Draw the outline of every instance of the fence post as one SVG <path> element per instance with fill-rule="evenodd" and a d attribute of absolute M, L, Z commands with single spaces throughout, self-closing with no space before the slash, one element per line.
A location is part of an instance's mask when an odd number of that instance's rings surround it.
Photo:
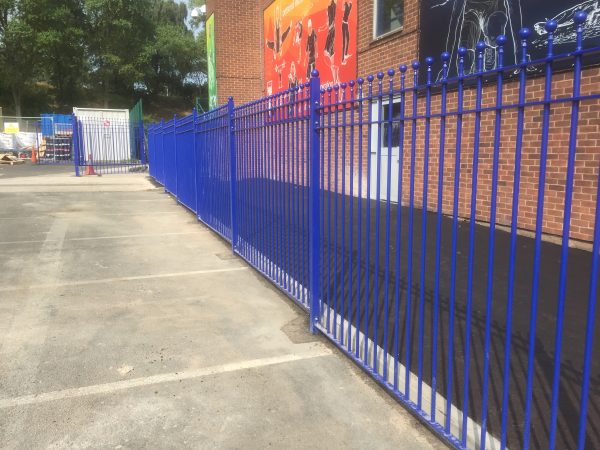
<path fill-rule="evenodd" d="M 140 148 L 140 154 L 141 164 L 146 164 L 147 160 L 146 158 L 145 137 L 145 133 L 144 124 L 143 120 L 140 120 L 139 130 Z"/>
<path fill-rule="evenodd" d="M 321 255 L 321 240 L 320 217 L 321 213 L 320 202 L 320 140 L 319 136 L 320 130 L 320 82 L 318 70 L 314 70 L 311 75 L 309 91 L 309 195 L 309 292 L 310 318 L 310 330 L 313 334 L 317 332 L 316 327 L 319 321 L 320 311 L 319 299 L 321 275 L 320 261 Z"/>
<path fill-rule="evenodd" d="M 80 175 L 79 152 L 79 137 L 77 120 L 75 114 L 72 114 L 72 147 L 73 147 L 72 151 L 75 174 L 78 178 Z"/>
<path fill-rule="evenodd" d="M 237 247 L 238 233 L 236 198 L 237 185 L 236 174 L 237 174 L 236 157 L 235 129 L 234 114 L 234 102 L 233 97 L 229 97 L 228 102 L 229 132 L 230 167 L 230 204 L 231 234 L 232 250 L 235 255 Z"/>
<path fill-rule="evenodd" d="M 194 197 L 195 201 L 194 206 L 194 210 L 197 220 L 199 220 L 199 213 L 198 186 L 198 167 L 197 134 L 196 125 L 198 117 L 197 109 L 194 106 L 192 114 L 192 125 L 193 147 L 194 181 Z"/>
<path fill-rule="evenodd" d="M 175 161 L 174 168 L 175 174 L 175 179 L 174 188 L 175 192 L 171 192 L 171 193 L 179 204 L 178 189 L 178 169 L 177 146 L 177 116 L 178 115 L 174 114 L 173 119 L 173 157 Z M 166 187 L 166 182 L 165 185 Z"/>
<path fill-rule="evenodd" d="M 164 140 L 165 130 L 164 132 L 165 125 L 165 121 L 163 118 L 161 121 L 161 148 L 162 170 L 162 182 L 164 189 L 165 193 L 166 191 L 166 181 L 165 162 L 166 156 L 165 158 Z"/>

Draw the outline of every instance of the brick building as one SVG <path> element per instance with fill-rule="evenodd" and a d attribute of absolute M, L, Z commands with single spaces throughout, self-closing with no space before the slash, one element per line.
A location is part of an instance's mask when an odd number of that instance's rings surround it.
<path fill-rule="evenodd" d="M 264 47 L 263 12 L 274 0 L 207 0 L 207 16 L 215 13 L 215 40 L 217 60 L 217 74 L 219 103 L 224 103 L 229 96 L 234 96 L 239 103 L 259 98 L 265 94 L 264 83 Z M 381 31 L 375 32 L 375 0 L 355 0 L 358 13 L 357 66 L 357 73 L 362 75 L 386 68 L 396 66 L 401 62 L 409 62 L 418 57 L 419 0 L 403 0 L 403 25 L 398 22 L 387 26 L 383 25 Z"/>
<path fill-rule="evenodd" d="M 215 16 L 216 67 L 219 103 L 224 103 L 230 95 L 240 104 L 260 98 L 268 93 L 265 87 L 265 37 L 264 13 L 274 0 L 207 0 L 207 13 Z M 353 0 L 357 13 L 356 58 L 352 60 L 357 74 L 364 76 L 429 56 L 420 52 L 425 37 L 420 15 L 427 0 Z M 570 237 L 587 242 L 592 240 L 600 159 L 600 100 L 585 102 L 580 112 Z M 562 234 L 566 172 L 571 108 L 567 105 L 557 105 L 552 111 L 545 197 L 543 232 L 557 237 Z M 524 141 L 522 146 L 521 185 L 518 225 L 523 230 L 535 230 L 538 193 L 542 104 L 528 109 L 524 121 Z M 512 110 L 502 117 L 502 133 L 508 137 L 502 142 L 498 189 L 498 224 L 510 225 L 513 202 L 515 151 L 514 137 L 517 129 L 517 112 Z M 482 115 L 477 204 L 477 220 L 489 221 L 494 131 L 494 113 L 490 112 Z M 460 217 L 469 218 L 473 156 L 473 116 L 466 119 L 463 131 L 459 211 Z M 451 215 L 454 178 L 455 138 L 455 124 L 449 123 L 446 131 L 443 212 Z M 437 210 L 437 173 L 439 124 L 433 122 L 429 170 L 428 209 Z M 552 90 L 554 96 L 569 95 L 573 84 L 572 73 L 567 68 L 553 78 Z M 582 95 L 598 93 L 600 70 L 592 65 L 584 70 L 582 80 Z M 419 136 L 416 162 L 415 205 L 420 206 L 423 182 L 423 139 Z M 527 82 L 527 101 L 543 100 L 544 78 L 534 76 Z M 518 103 L 518 82 L 505 83 L 504 104 Z M 484 88 L 483 106 L 493 107 L 495 99 L 495 86 L 491 83 Z M 475 89 L 467 89 L 464 108 L 473 108 L 475 101 Z M 456 94 L 451 92 L 448 101 L 448 111 L 456 107 Z M 434 96 L 432 107 L 434 111 L 440 108 L 439 97 Z M 406 132 L 405 145 L 410 146 L 411 133 Z M 404 170 L 403 182 L 408 184 L 408 170 Z M 437 57 L 444 48 L 440 45 Z M 417 132 L 423 131 L 421 122 Z M 409 200 L 403 196 L 402 204 Z"/>

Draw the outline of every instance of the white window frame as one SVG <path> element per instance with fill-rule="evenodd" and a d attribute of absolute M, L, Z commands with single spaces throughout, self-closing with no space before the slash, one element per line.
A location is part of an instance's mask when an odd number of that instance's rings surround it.
<path fill-rule="evenodd" d="M 386 37 L 392 34 L 402 31 L 404 27 L 404 15 L 403 20 L 401 25 L 394 29 L 378 35 L 378 25 L 377 21 L 379 4 L 381 0 L 374 0 L 374 4 L 373 11 L 374 11 L 373 18 L 373 40 L 378 40 Z M 404 4 L 403 7 L 404 10 Z"/>

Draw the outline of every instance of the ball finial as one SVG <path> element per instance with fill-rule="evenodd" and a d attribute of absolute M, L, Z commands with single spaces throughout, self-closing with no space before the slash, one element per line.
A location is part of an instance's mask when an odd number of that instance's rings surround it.
<path fill-rule="evenodd" d="M 547 32 L 551 33 L 555 32 L 558 27 L 558 25 L 557 21 L 553 20 L 548 20 L 545 25 L 545 28 Z"/>
<path fill-rule="evenodd" d="M 523 28 L 519 31 L 519 35 L 522 40 L 526 40 L 531 34 L 531 30 L 528 28 Z"/>
<path fill-rule="evenodd" d="M 579 25 L 583 24 L 586 20 L 588 15 L 587 12 L 583 11 L 577 11 L 574 16 L 574 20 L 575 24 Z"/>

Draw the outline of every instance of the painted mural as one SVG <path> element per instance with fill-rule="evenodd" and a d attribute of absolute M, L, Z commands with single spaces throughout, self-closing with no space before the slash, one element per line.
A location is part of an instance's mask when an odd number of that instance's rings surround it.
<path fill-rule="evenodd" d="M 357 38 L 357 0 L 275 0 L 264 12 L 264 64 L 265 94 L 270 95 L 294 87 L 306 81 L 314 69 L 319 70 L 322 85 L 336 84 L 356 78 L 357 66 L 356 60 Z"/>

